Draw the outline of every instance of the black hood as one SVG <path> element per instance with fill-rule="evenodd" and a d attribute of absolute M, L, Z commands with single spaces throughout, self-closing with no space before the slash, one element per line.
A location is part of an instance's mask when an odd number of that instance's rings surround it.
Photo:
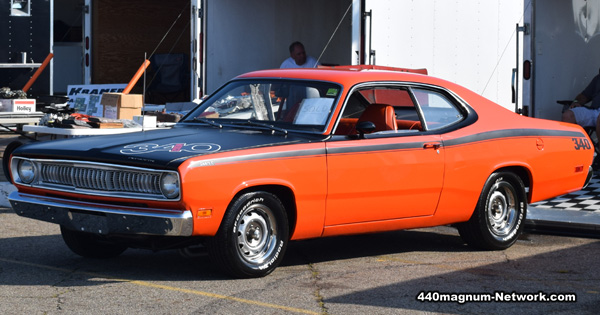
<path fill-rule="evenodd" d="M 275 132 L 252 129 L 230 128 L 226 127 L 221 129 L 199 125 L 178 125 L 169 129 L 162 129 L 116 135 L 84 137 L 53 141 L 35 142 L 19 147 L 13 154 L 23 156 L 56 159 L 80 160 L 123 164 L 148 167 L 156 167 L 175 168 L 190 157 L 220 152 L 270 146 L 305 143 L 324 140 L 326 136 L 316 135 Z"/>

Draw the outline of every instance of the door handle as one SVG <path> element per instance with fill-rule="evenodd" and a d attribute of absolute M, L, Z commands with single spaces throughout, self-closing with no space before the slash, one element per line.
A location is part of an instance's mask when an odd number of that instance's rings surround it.
<path fill-rule="evenodd" d="M 423 148 L 426 149 L 432 149 L 436 150 L 440 148 L 441 147 L 441 143 L 439 142 L 431 142 L 427 143 L 424 143 Z"/>

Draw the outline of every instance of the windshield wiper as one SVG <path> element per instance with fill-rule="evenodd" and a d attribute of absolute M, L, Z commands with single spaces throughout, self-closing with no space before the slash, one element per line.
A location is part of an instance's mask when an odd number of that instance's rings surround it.
<path fill-rule="evenodd" d="M 223 127 L 222 125 L 213 121 L 209 120 L 205 118 L 198 117 L 194 117 L 193 120 L 193 121 L 197 121 L 208 124 L 212 126 L 217 127 L 217 128 L 222 129 Z"/>
<path fill-rule="evenodd" d="M 273 131 L 277 131 L 281 132 L 286 135 L 288 134 L 288 131 L 285 129 L 271 125 L 254 121 L 248 120 L 238 123 L 234 123 L 232 124 L 239 125 L 245 125 L 262 127 L 267 128 Z"/>

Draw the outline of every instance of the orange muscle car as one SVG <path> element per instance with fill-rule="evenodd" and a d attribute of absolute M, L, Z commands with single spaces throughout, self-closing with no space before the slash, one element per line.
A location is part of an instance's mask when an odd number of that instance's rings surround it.
<path fill-rule="evenodd" d="M 85 257 L 107 258 L 121 254 L 128 247 L 164 249 L 203 244 L 216 265 L 235 277 L 257 277 L 269 274 L 281 263 L 289 240 L 454 224 L 467 244 L 484 249 L 504 249 L 514 244 L 523 229 L 527 204 L 581 189 L 589 182 L 594 151 L 587 133 L 577 125 L 520 116 L 456 84 L 426 75 L 421 71 L 364 66 L 347 66 L 330 68 L 264 70 L 241 75 L 217 90 L 172 128 L 114 136 L 89 137 L 28 144 L 14 150 L 10 163 L 12 179 L 18 189 L 8 197 L 17 215 L 60 224 L 63 238 L 70 250 Z"/>

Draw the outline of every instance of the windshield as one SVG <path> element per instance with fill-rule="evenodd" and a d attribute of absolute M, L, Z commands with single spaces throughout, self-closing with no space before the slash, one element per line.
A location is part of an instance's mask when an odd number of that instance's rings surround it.
<path fill-rule="evenodd" d="M 335 84 L 320 82 L 285 80 L 268 79 L 266 80 L 242 80 L 230 82 L 203 102 L 202 105 L 185 117 L 184 122 L 199 122 L 214 125 L 240 125 L 258 127 L 270 127 L 276 130 L 297 130 L 315 132 L 323 132 L 341 92 L 341 87 Z"/>

